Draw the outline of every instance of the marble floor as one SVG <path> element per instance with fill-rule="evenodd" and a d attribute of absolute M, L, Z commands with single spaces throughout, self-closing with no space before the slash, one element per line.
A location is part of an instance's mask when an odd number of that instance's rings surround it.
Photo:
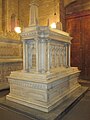
<path fill-rule="evenodd" d="M 57 119 L 60 120 L 90 120 L 90 90 L 88 90 L 84 96 L 84 97 L 81 98 L 79 102 L 78 100 L 78 103 L 77 103 L 66 113 L 65 114 L 61 119 Z M 8 108 L 4 107 L 2 108 L 0 105 L 0 120 L 38 120 L 36 119 L 29 118 L 26 114 L 26 116 L 21 113 L 20 114 L 17 110 L 17 112 L 12 110 L 8 110 Z M 3 95 L 4 97 L 7 93 L 8 95 L 9 90 L 3 90 L 1 91 L 0 92 L 0 97 L 1 99 Z M 87 84 L 83 82 L 82 83 L 80 82 L 83 86 L 88 86 L 90 89 L 90 85 L 89 83 Z"/>

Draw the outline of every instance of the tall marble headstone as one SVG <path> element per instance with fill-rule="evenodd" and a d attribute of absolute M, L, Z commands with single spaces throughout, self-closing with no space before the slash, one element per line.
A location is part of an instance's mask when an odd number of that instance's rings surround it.
<path fill-rule="evenodd" d="M 48 112 L 57 106 L 68 98 L 71 94 L 75 90 L 80 87 L 80 86 L 77 81 L 80 72 L 77 67 L 71 67 L 70 64 L 70 54 L 71 38 L 68 33 L 56 29 L 52 29 L 48 26 L 37 26 L 36 22 L 37 20 L 37 7 L 35 4 L 31 4 L 30 7 L 30 14 L 31 12 L 30 18 L 30 22 L 29 27 L 25 28 L 21 34 L 23 43 L 23 70 L 21 71 L 12 72 L 10 76 L 8 77 L 10 85 L 10 92 L 8 96 L 7 94 L 7 99 L 26 106 L 40 110 L 46 112 Z"/>

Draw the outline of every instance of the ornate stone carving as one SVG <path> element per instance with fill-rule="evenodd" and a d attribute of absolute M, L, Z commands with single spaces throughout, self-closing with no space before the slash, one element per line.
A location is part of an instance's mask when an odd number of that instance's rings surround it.
<path fill-rule="evenodd" d="M 0 40 L 0 82 L 7 82 L 7 76 L 9 76 L 12 70 L 13 71 L 14 71 L 22 69 L 22 45 L 20 41 L 18 41 L 12 40 L 14 41 L 10 40 L 8 40 L 3 38 L 1 39 Z"/>
<path fill-rule="evenodd" d="M 20 35 L 15 32 L 7 32 L 5 36 L 7 39 L 18 40 L 20 40 Z"/>
<path fill-rule="evenodd" d="M 35 69 L 37 69 L 38 69 L 38 73 L 39 72 L 47 72 L 49 69 L 50 66 L 50 70 L 51 69 L 55 67 L 62 66 L 66 67 L 64 66 L 69 66 L 67 61 L 71 61 L 70 60 L 66 60 L 70 58 L 65 59 L 67 54 L 69 55 L 69 53 L 67 53 L 66 49 L 67 46 L 66 45 L 67 43 L 70 47 L 70 39 L 71 39 L 68 34 L 67 34 L 64 32 L 59 33 L 61 32 L 58 30 L 53 30 L 47 27 L 35 26 L 37 27 L 32 27 L 29 29 L 26 28 L 22 33 L 23 40 L 24 38 L 25 40 L 26 41 L 28 41 L 28 45 L 29 44 L 33 44 L 33 42 L 37 41 L 38 47 L 39 48 L 37 48 L 35 43 L 34 47 L 35 45 L 34 53 L 37 50 L 38 50 L 37 54 L 34 54 L 32 49 L 31 51 L 33 52 L 29 52 L 32 54 L 32 58 L 33 58 L 34 64 L 37 63 L 34 61 L 38 61 L 35 59 L 38 59 L 39 60 L 37 64 L 36 65 L 37 66 L 38 63 L 38 68 L 37 67 L 34 67 L 35 68 L 34 70 L 36 71 Z M 48 56 L 51 58 L 48 58 L 47 55 L 47 50 L 49 50 Z M 32 63 L 33 63 L 31 58 L 30 61 L 31 59 L 30 64 L 32 67 Z M 25 59 L 28 61 L 30 60 L 29 59 L 28 57 Z M 27 54 L 27 57 L 29 55 L 27 53 L 27 52 L 24 54 Z M 48 66 L 49 60 L 50 62 L 49 67 Z M 59 35 L 62 33 L 64 33 L 61 36 Z M 54 37 L 52 38 L 52 35 L 54 35 Z M 48 47 L 48 42 L 49 42 L 49 46 Z M 26 44 L 27 46 L 27 43 L 25 41 Z M 38 57 L 36 57 L 37 55 L 38 54 Z M 29 71 L 31 71 L 30 68 Z M 53 39 L 54 38 L 55 36 L 55 39 Z M 33 35 L 32 33 L 33 31 Z M 48 39 L 49 41 L 47 41 Z M 27 63 L 28 66 L 28 62 Z M 25 32 L 26 31 L 28 32 Z M 39 52 L 39 55 L 38 53 Z"/>

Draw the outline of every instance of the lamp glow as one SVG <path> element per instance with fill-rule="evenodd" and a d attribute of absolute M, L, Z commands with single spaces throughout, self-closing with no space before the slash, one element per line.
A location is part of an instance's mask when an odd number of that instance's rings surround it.
<path fill-rule="evenodd" d="M 51 26 L 51 28 L 56 28 L 56 23 L 52 23 Z"/>
<path fill-rule="evenodd" d="M 21 33 L 21 27 L 15 27 L 15 32 L 17 33 Z"/>

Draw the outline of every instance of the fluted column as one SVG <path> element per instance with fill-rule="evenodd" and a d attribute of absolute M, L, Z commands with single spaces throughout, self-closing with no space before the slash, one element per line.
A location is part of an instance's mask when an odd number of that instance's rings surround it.
<path fill-rule="evenodd" d="M 67 45 L 66 43 L 65 50 L 65 64 L 66 68 L 68 65 L 67 60 L 68 56 L 67 52 L 68 50 L 67 49 Z"/>
<path fill-rule="evenodd" d="M 27 43 L 26 44 L 26 71 L 29 71 L 29 56 L 28 51 L 29 53 L 28 49 L 29 47 Z"/>
<path fill-rule="evenodd" d="M 39 72 L 39 47 L 38 49 L 39 43 L 37 36 L 35 39 L 36 43 L 35 42 L 36 46 L 36 72 Z"/>
<path fill-rule="evenodd" d="M 70 50 L 71 52 L 71 47 L 69 43 L 68 48 L 68 67 L 70 67 L 71 57 L 71 53 Z"/>
<path fill-rule="evenodd" d="M 55 68 L 57 64 L 56 53 L 56 47 L 55 45 L 55 50 L 54 48 L 55 52 L 54 50 L 55 56 Z"/>
<path fill-rule="evenodd" d="M 60 47 L 60 60 L 61 68 L 63 65 L 63 58 L 62 51 L 62 47 Z"/>
<path fill-rule="evenodd" d="M 61 55 L 60 57 L 60 45 L 59 48 L 59 68 L 61 66 L 60 59 Z"/>
<path fill-rule="evenodd" d="M 48 44 L 47 49 L 48 47 L 47 54 L 47 59 L 48 63 L 46 64 L 48 64 L 47 68 L 47 72 L 50 72 L 50 43 L 48 41 Z"/>
<path fill-rule="evenodd" d="M 26 49 L 25 40 L 23 40 L 23 70 L 26 71 Z"/>
<path fill-rule="evenodd" d="M 23 40 L 23 70 L 26 72 L 30 71 L 29 70 L 29 58 L 28 60 L 29 56 L 28 51 L 28 46 L 27 41 Z"/>
<path fill-rule="evenodd" d="M 40 58 L 41 64 L 40 62 L 41 66 L 41 70 L 42 74 L 44 72 L 46 72 L 46 43 L 43 38 L 40 43 L 40 47 L 41 53 L 40 51 L 40 56 L 41 60 Z"/>
<path fill-rule="evenodd" d="M 65 68 L 66 66 L 66 48 L 64 44 L 63 51 L 63 64 Z"/>
<path fill-rule="evenodd" d="M 50 57 L 50 70 L 52 67 L 52 45 L 50 45 L 50 53 L 49 51 Z"/>
<path fill-rule="evenodd" d="M 29 52 L 28 55 L 29 59 L 28 57 L 29 61 L 28 60 L 29 64 L 28 62 L 29 66 L 29 72 L 32 68 L 32 44 L 29 44 L 28 51 Z"/>

